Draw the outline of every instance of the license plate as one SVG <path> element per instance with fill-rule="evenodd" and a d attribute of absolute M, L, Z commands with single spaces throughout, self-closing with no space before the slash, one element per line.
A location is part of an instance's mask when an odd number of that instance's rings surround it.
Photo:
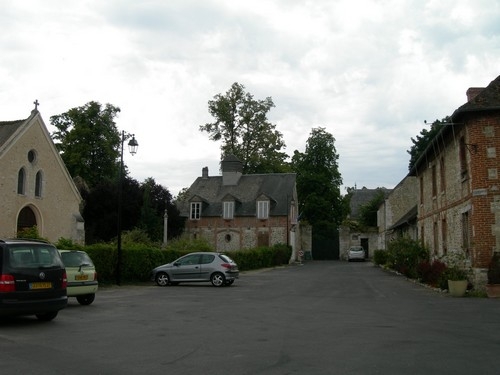
<path fill-rule="evenodd" d="M 52 283 L 50 282 L 32 282 L 34 283 L 30 283 L 30 289 L 48 289 L 52 288 Z"/>
<path fill-rule="evenodd" d="M 75 280 L 80 281 L 84 280 L 88 280 L 88 275 L 86 274 L 82 274 L 84 275 L 77 275 L 75 276 Z"/>

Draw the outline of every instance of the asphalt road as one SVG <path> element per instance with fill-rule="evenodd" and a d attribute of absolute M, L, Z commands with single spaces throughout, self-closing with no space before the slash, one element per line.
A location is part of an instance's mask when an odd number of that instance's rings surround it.
<path fill-rule="evenodd" d="M 208 284 L 187 284 L 163 288 L 152 285 L 102 288 L 91 306 L 81 306 L 73 299 L 53 322 L 41 323 L 31 316 L 0 322 L 0 374 L 193 374 L 212 375 L 355 374 L 482 374 L 500 375 L 500 300 L 477 298 L 454 298 L 419 285 L 367 263 L 328 262 L 324 261 L 243 274 L 231 287 L 215 288 Z"/>

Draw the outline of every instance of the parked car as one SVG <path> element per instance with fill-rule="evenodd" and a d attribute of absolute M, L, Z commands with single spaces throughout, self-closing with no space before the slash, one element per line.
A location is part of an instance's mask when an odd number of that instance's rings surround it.
<path fill-rule="evenodd" d="M 183 256 L 171 263 L 162 265 L 153 269 L 151 277 L 159 286 L 176 285 L 182 282 L 195 282 L 210 281 L 212 285 L 218 287 L 226 285 L 231 285 L 239 276 L 238 266 L 231 258 L 224 254 L 213 252 L 195 252 Z"/>
<path fill-rule="evenodd" d="M 0 240 L 0 316 L 35 315 L 39 320 L 49 321 L 55 318 L 60 310 L 67 306 L 67 280 L 65 268 L 58 251 L 53 245 L 44 241 L 32 240 L 13 239 L 11 240 Z"/>
<path fill-rule="evenodd" d="M 363 247 L 361 246 L 353 246 L 349 248 L 347 256 L 349 262 L 352 261 L 358 260 L 360 261 L 364 261 L 365 259 L 365 251 Z"/>
<path fill-rule="evenodd" d="M 82 305 L 89 305 L 94 301 L 98 286 L 97 273 L 94 265 L 91 259 L 86 252 L 74 250 L 59 250 L 63 262 L 66 268 L 68 284 L 67 285 L 67 293 L 68 297 L 76 297 L 77 301 Z"/>

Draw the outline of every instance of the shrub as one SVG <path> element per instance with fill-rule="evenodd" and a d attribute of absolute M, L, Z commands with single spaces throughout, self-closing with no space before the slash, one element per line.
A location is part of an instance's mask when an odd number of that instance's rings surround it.
<path fill-rule="evenodd" d="M 432 262 L 428 260 L 424 260 L 417 265 L 417 272 L 419 280 L 422 282 L 430 285 L 436 287 L 440 285 L 440 280 L 443 273 L 447 268 L 445 263 L 439 260 L 433 260 Z"/>
<path fill-rule="evenodd" d="M 374 251 L 373 262 L 378 265 L 384 265 L 387 263 L 388 257 L 388 251 L 379 249 Z"/>
<path fill-rule="evenodd" d="M 392 268 L 410 278 L 416 279 L 418 277 L 417 266 L 420 262 L 429 259 L 429 252 L 419 241 L 413 240 L 407 237 L 402 237 L 391 241 L 388 245 L 388 255 L 387 264 Z"/>
<path fill-rule="evenodd" d="M 35 239 L 39 240 L 43 240 L 47 241 L 47 239 L 40 236 L 38 230 L 37 226 L 35 224 L 35 226 L 24 228 L 18 231 L 17 234 L 17 238 Z"/>
<path fill-rule="evenodd" d="M 487 274 L 488 280 L 488 284 L 500 284 L 500 252 L 495 252 L 492 257 L 491 261 L 488 268 Z"/>
<path fill-rule="evenodd" d="M 191 239 L 187 237 L 182 237 L 171 241 L 167 245 L 167 250 L 174 251 L 183 252 L 185 253 L 197 251 L 214 251 L 213 246 L 210 245 L 208 241 L 202 238 L 198 239 Z"/>
<path fill-rule="evenodd" d="M 55 245 L 58 249 L 77 250 L 82 250 L 83 246 L 76 243 L 74 243 L 72 239 L 67 239 L 62 237 L 58 239 L 58 240 L 55 244 Z"/>
<path fill-rule="evenodd" d="M 196 251 L 214 251 L 205 240 L 190 241 L 185 239 L 170 242 L 166 250 L 139 243 L 128 243 L 122 246 L 121 281 L 125 282 L 148 281 L 152 269 L 160 265 L 171 262 L 188 253 Z M 291 255 L 291 247 L 283 244 L 279 244 L 272 247 L 262 247 L 248 250 L 234 251 L 226 253 L 238 264 L 240 270 L 248 270 L 275 266 L 288 263 Z M 118 256 L 115 244 L 101 244 L 88 245 L 84 249 L 94 261 L 100 282 L 113 283 L 116 279 L 116 271 Z"/>

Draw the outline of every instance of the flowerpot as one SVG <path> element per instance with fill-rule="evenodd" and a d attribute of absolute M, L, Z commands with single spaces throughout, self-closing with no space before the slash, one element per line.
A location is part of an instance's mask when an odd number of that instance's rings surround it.
<path fill-rule="evenodd" d="M 500 298 L 500 284 L 487 284 L 486 286 L 486 290 L 488 298 Z"/>
<path fill-rule="evenodd" d="M 450 294 L 451 295 L 455 297 L 463 297 L 465 294 L 467 289 L 468 281 L 466 280 L 448 280 L 448 290 Z"/>

